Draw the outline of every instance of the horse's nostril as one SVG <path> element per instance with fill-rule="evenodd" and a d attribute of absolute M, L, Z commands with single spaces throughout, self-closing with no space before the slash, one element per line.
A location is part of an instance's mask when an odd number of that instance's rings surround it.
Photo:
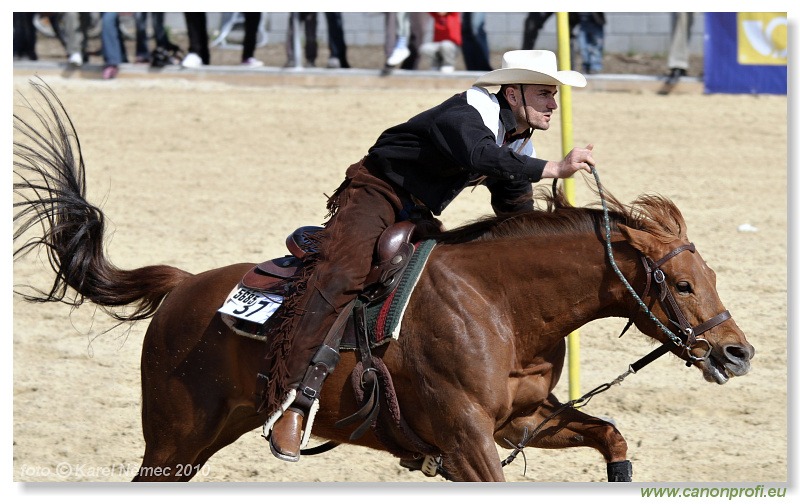
<path fill-rule="evenodd" d="M 752 356 L 752 352 L 745 347 L 737 345 L 727 345 L 724 349 L 724 354 L 730 361 L 735 362 L 748 361 Z"/>

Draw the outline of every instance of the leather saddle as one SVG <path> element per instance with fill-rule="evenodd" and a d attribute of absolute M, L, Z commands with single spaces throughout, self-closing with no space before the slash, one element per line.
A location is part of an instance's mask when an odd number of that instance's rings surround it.
<path fill-rule="evenodd" d="M 366 286 L 362 295 L 370 302 L 375 302 L 386 298 L 397 285 L 397 281 L 407 266 L 415 248 L 410 240 L 416 226 L 411 221 L 401 221 L 385 229 L 377 241 L 375 259 L 366 280 Z M 317 226 L 305 226 L 297 229 L 286 238 L 286 246 L 291 255 L 262 262 L 251 269 L 242 278 L 242 286 L 256 291 L 269 291 L 278 281 L 290 279 L 296 275 L 305 258 L 314 252 L 313 245 L 313 236 L 325 228 Z"/>

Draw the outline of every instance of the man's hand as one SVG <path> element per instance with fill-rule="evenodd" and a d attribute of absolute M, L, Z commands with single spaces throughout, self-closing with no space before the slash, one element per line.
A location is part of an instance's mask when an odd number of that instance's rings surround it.
<path fill-rule="evenodd" d="M 542 174 L 542 178 L 567 178 L 571 176 L 576 172 L 580 170 L 584 170 L 591 173 L 591 166 L 596 165 L 592 155 L 593 144 L 589 144 L 584 148 L 573 148 L 562 161 L 558 162 L 548 161 Z"/>

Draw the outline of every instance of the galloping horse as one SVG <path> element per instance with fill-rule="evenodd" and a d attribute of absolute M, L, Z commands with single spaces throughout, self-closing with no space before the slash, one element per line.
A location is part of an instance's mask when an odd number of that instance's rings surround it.
<path fill-rule="evenodd" d="M 565 336 L 591 321 L 606 317 L 626 318 L 712 382 L 720 384 L 747 373 L 755 351 L 717 297 L 714 274 L 688 240 L 683 216 L 669 199 L 644 195 L 628 206 L 608 196 L 610 210 L 571 207 L 555 195 L 545 209 L 511 216 L 489 218 L 440 234 L 405 311 L 399 338 L 374 350 L 388 371 L 395 399 L 382 398 L 381 414 L 371 430 L 357 440 L 349 440 L 352 429 L 334 425 L 360 407 L 349 375 L 359 362 L 356 352 L 343 351 L 341 361 L 327 381 L 314 425 L 314 435 L 334 442 L 358 444 L 404 457 L 424 455 L 438 458 L 442 473 L 454 481 L 502 481 L 504 477 L 497 448 L 561 448 L 585 446 L 597 449 L 611 468 L 628 467 L 626 442 L 615 426 L 562 403 L 552 394 L 565 362 Z M 141 362 L 143 431 L 146 447 L 138 480 L 189 480 L 213 454 L 264 423 L 269 412 L 260 411 L 256 377 L 263 365 L 265 343 L 235 334 L 216 312 L 252 264 L 234 264 L 195 275 L 165 264 L 126 270 L 114 266 L 104 254 L 104 214 L 85 199 L 84 167 L 76 132 L 62 104 L 47 85 L 33 84 L 47 106 L 30 122 L 15 115 L 15 130 L 23 137 L 15 142 L 15 241 L 40 224 L 43 233 L 15 250 L 15 256 L 45 246 L 56 278 L 50 290 L 27 297 L 38 301 L 65 301 L 76 306 L 88 299 L 122 321 L 151 320 L 144 339 Z M 119 307 L 133 307 L 131 314 L 117 312 Z M 629 472 L 613 479 L 630 480 Z M 669 327 L 681 334 L 678 342 Z"/>

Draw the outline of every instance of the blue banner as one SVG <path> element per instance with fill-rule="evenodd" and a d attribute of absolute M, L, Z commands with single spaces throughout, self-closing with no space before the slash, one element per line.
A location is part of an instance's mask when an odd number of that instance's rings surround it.
<path fill-rule="evenodd" d="M 706 12 L 705 16 L 704 77 L 705 93 L 774 94 L 787 94 L 788 24 L 786 13 L 722 13 Z"/>

